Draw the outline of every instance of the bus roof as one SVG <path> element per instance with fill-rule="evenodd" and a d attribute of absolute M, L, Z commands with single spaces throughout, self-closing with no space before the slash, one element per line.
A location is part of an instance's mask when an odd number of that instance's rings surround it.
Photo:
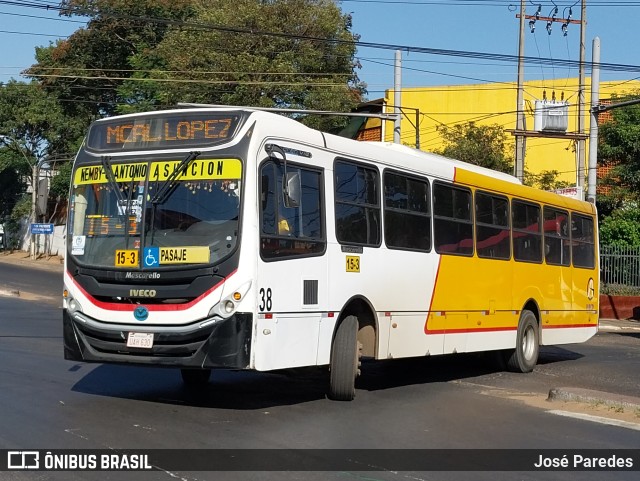
<path fill-rule="evenodd" d="M 590 212 L 595 213 L 595 206 L 572 198 L 522 185 L 520 181 L 512 175 L 403 145 L 388 142 L 366 141 L 358 141 L 319 131 L 306 126 L 294 119 L 275 113 L 249 107 L 213 105 L 209 105 L 185 107 L 167 110 L 127 114 L 117 117 L 124 118 L 133 118 L 143 116 L 159 116 L 178 113 L 230 112 L 249 114 L 250 119 L 266 119 L 272 131 L 279 124 L 286 124 L 286 133 L 296 132 L 306 133 L 304 141 L 312 144 L 317 143 L 319 148 L 326 148 L 338 154 L 357 159 L 376 161 L 388 167 L 418 174 L 428 174 L 436 177 L 451 178 L 455 175 L 456 181 L 479 186 L 507 194 Z M 115 117 L 96 120 L 96 122 L 107 121 Z"/>

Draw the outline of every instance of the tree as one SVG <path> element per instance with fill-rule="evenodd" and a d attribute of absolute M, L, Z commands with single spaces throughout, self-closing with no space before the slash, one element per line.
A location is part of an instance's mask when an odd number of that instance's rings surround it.
<path fill-rule="evenodd" d="M 107 115 L 163 108 L 185 102 L 348 111 L 361 101 L 365 86 L 358 79 L 354 60 L 356 35 L 351 33 L 351 17 L 342 13 L 333 0 L 221 0 L 213 4 L 203 0 L 63 0 L 63 14 L 89 16 L 87 28 L 79 30 L 66 40 L 37 51 L 37 62 L 27 72 L 69 102 L 64 108 L 75 108 L 74 116 L 83 109 L 90 118 Z M 306 120 L 317 128 L 336 121 Z"/>
<path fill-rule="evenodd" d="M 25 83 L 13 80 L 0 86 L 0 175 L 2 187 L 0 198 L 0 212 L 6 215 L 10 213 L 13 220 L 24 214 L 26 179 L 33 189 L 39 176 L 39 168 L 47 161 L 51 162 L 56 159 L 73 157 L 69 150 L 77 146 L 84 133 L 77 129 L 77 124 L 65 117 L 56 97 L 48 93 L 36 82 Z M 29 213 L 31 213 L 31 201 L 28 197 Z M 37 218 L 46 212 L 36 212 Z M 17 227 L 18 223 L 13 221 L 12 226 Z"/>
<path fill-rule="evenodd" d="M 606 187 L 598 197 L 598 206 L 602 217 L 607 216 L 631 201 L 636 202 L 640 200 L 640 105 L 632 105 L 611 110 L 612 120 L 604 123 L 599 128 L 598 161 L 600 165 L 607 165 L 611 167 L 610 172 L 600 183 L 601 187 Z M 640 97 L 640 90 L 626 96 L 612 96 L 612 102 L 616 103 Z"/>
<path fill-rule="evenodd" d="M 513 173 L 513 161 L 507 156 L 506 147 L 506 135 L 503 128 L 497 125 L 477 125 L 474 121 L 463 124 L 456 124 L 452 126 L 442 125 L 436 129 L 443 136 L 445 148 L 438 152 L 439 154 L 473 164 L 502 172 Z"/>
<path fill-rule="evenodd" d="M 631 202 L 626 205 L 613 211 L 610 215 L 604 218 L 600 225 L 600 245 L 624 247 L 640 247 L 640 210 L 635 202 Z"/>
<path fill-rule="evenodd" d="M 640 247 L 640 239 L 640 185 L 640 105 L 631 105 L 611 110 L 612 119 L 599 127 L 598 161 L 600 165 L 607 165 L 611 167 L 608 175 L 600 181 L 601 191 L 598 195 L 597 204 L 600 221 L 600 241 L 602 245 Z M 612 103 L 622 102 L 640 97 L 640 90 L 624 96 L 612 96 Z"/>
<path fill-rule="evenodd" d="M 509 174 L 513 174 L 513 156 L 512 147 L 507 147 L 507 136 L 502 127 L 498 125 L 477 125 L 473 121 L 463 124 L 456 124 L 452 126 L 442 125 L 436 128 L 444 139 L 445 147 L 437 153 L 448 157 Z M 568 186 L 567 182 L 557 180 L 559 172 L 554 170 L 534 174 L 525 170 L 524 184 L 544 190 L 551 190 Z"/>
<path fill-rule="evenodd" d="M 28 177 L 30 174 L 28 166 L 24 161 L 20 155 L 3 146 L 0 150 L 0 223 L 10 215 L 15 205 L 26 190 L 26 186 L 22 179 Z"/>
<path fill-rule="evenodd" d="M 525 171 L 524 180 L 523 184 L 533 186 L 542 190 L 551 190 L 569 187 L 569 182 L 556 180 L 560 173 L 556 170 L 543 170 L 538 174 L 534 174 L 526 170 Z"/>

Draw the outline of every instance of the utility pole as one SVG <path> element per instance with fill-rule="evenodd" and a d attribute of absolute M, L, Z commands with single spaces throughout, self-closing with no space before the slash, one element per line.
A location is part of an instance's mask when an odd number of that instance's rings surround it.
<path fill-rule="evenodd" d="M 587 183 L 587 200 L 595 204 L 596 198 L 597 159 L 598 131 L 598 113 L 596 109 L 599 104 L 600 63 L 600 41 L 599 37 L 594 37 L 592 44 L 592 64 L 591 87 L 591 105 L 589 137 L 589 155 Z"/>
<path fill-rule="evenodd" d="M 567 18 L 556 18 L 557 6 L 552 16 L 546 17 L 540 15 L 540 4 L 535 15 L 525 15 L 525 8 L 526 0 L 520 0 L 520 13 L 515 16 L 520 19 L 519 44 L 517 88 L 517 112 L 516 129 L 510 132 L 515 136 L 516 144 L 514 174 L 519 180 L 523 181 L 526 144 L 526 137 L 560 138 L 577 141 L 578 174 L 577 185 L 581 187 L 584 182 L 584 142 L 587 136 L 584 132 L 584 42 L 586 19 L 586 0 L 582 0 L 582 20 L 575 20 L 571 18 L 571 8 Z M 562 30 L 566 35 L 568 24 L 581 24 L 581 31 L 580 70 L 577 132 L 573 133 L 546 132 L 542 131 L 526 130 L 526 120 L 524 106 L 524 37 L 525 19 L 529 21 L 529 27 L 534 33 L 536 21 L 547 21 L 547 32 L 551 35 L 551 27 L 554 22 L 562 23 Z"/>
<path fill-rule="evenodd" d="M 522 133 L 525 129 L 524 96 L 524 39 L 525 17 L 525 0 L 521 0 L 520 5 L 520 24 L 519 43 L 518 62 L 517 85 L 517 108 L 516 131 Z M 516 140 L 514 174 L 522 182 L 524 175 L 525 141 L 525 137 L 520 134 L 515 134 Z"/>
<path fill-rule="evenodd" d="M 579 57 L 579 84 L 578 107 L 577 132 L 579 135 L 585 133 L 585 46 L 586 24 L 586 0 L 581 0 L 580 44 Z M 577 139 L 577 145 L 577 185 L 579 187 L 584 187 L 585 175 L 585 139 Z"/>
<path fill-rule="evenodd" d="M 400 139 L 401 137 L 401 107 L 400 109 L 401 101 L 401 51 L 397 50 L 395 53 L 394 78 L 394 112 L 397 116 L 397 117 L 394 123 L 394 143 L 401 143 Z"/>

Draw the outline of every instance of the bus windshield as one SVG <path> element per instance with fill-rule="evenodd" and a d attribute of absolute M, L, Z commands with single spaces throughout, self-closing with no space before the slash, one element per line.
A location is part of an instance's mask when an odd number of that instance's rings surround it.
<path fill-rule="evenodd" d="M 124 268 L 128 269 L 161 268 L 175 264 L 208 265 L 217 264 L 235 249 L 238 237 L 241 187 L 241 162 L 237 159 L 191 159 L 186 165 L 184 161 L 153 161 L 130 163 L 113 163 L 103 160 L 101 165 L 85 165 L 77 167 L 73 174 L 70 220 L 70 253 L 81 264 L 97 267 Z M 179 175 L 170 175 L 182 165 Z M 107 175 L 109 169 L 113 175 Z"/>

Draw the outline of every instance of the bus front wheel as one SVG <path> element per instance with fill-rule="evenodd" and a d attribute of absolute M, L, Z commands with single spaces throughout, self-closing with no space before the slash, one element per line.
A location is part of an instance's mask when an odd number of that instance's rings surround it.
<path fill-rule="evenodd" d="M 358 325 L 358 319 L 354 316 L 347 316 L 340 324 L 336 332 L 332 347 L 330 366 L 330 377 L 328 397 L 333 400 L 350 401 L 354 399 L 355 395 L 355 379 L 359 373 L 359 368 L 361 348 L 357 339 Z"/>
<path fill-rule="evenodd" d="M 181 373 L 182 379 L 185 385 L 189 387 L 195 387 L 202 386 L 208 383 L 210 378 L 211 370 L 209 369 L 181 369 Z"/>
<path fill-rule="evenodd" d="M 508 371 L 525 373 L 533 371 L 538 359 L 539 351 L 539 328 L 536 316 L 530 310 L 523 310 L 518 325 L 515 349 L 507 352 L 506 362 Z"/>

